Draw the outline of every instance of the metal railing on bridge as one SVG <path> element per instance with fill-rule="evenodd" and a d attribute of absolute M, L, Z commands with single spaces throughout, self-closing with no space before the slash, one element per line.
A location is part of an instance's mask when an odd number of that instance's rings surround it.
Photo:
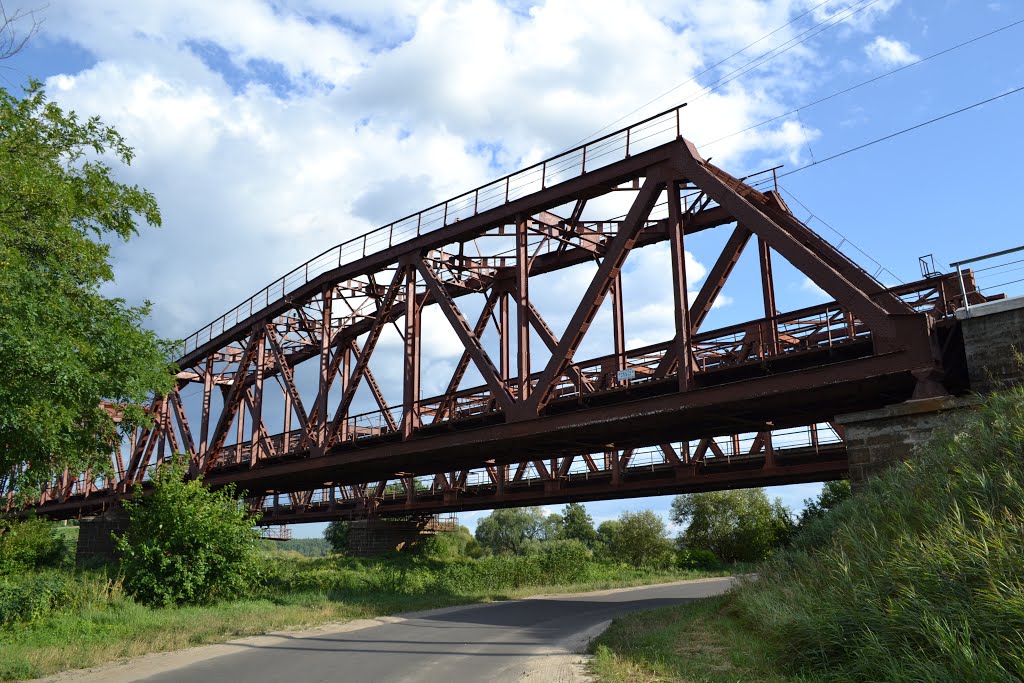
<path fill-rule="evenodd" d="M 680 112 L 683 104 L 559 154 L 332 247 L 294 269 L 185 339 L 182 344 L 182 356 L 187 355 L 219 335 L 324 273 L 489 210 L 494 209 L 553 185 L 563 182 L 678 138 L 681 134 Z"/>

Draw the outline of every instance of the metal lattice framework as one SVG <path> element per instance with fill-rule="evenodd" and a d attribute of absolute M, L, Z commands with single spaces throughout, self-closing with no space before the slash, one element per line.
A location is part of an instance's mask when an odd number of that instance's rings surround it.
<path fill-rule="evenodd" d="M 775 190 L 762 192 L 710 163 L 680 133 L 676 108 L 340 245 L 304 264 L 185 341 L 176 389 L 150 405 L 154 425 L 137 431 L 114 458 L 112 477 L 64 473 L 44 495 L 37 509 L 56 518 L 95 510 L 128 493 L 174 452 L 187 453 L 193 473 L 215 487 L 236 482 L 273 523 L 375 514 L 426 512 L 821 480 L 845 475 L 845 448 L 835 414 L 948 392 L 952 386 L 948 319 L 961 296 L 958 282 L 943 276 L 889 290 L 796 218 Z M 663 342 L 627 349 L 622 271 L 631 252 L 667 241 L 671 260 L 662 285 L 671 292 L 673 334 Z M 709 331 L 703 325 L 745 249 L 755 250 L 761 284 L 746 291 L 763 307 L 763 318 Z M 788 312 L 777 311 L 772 257 L 785 260 L 833 298 L 829 303 Z M 588 263 L 586 287 L 561 302 L 573 311 L 558 334 L 542 315 L 533 287 L 550 297 L 548 275 Z M 718 257 L 697 293 L 687 292 L 686 240 L 712 229 L 728 233 Z M 424 338 L 458 344 L 454 372 L 439 385 L 435 363 L 428 378 L 444 391 L 423 396 Z M 579 352 L 605 303 L 611 303 L 609 353 L 583 360 Z M 629 201 L 625 215 L 613 220 L 590 220 L 588 207 L 612 200 Z"/>

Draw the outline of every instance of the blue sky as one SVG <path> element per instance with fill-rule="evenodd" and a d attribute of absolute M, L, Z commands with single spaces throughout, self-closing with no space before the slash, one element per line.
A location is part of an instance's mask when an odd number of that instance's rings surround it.
<path fill-rule="evenodd" d="M 9 90 L 33 77 L 44 80 L 52 98 L 84 115 L 98 114 L 118 128 L 139 153 L 127 179 L 153 189 L 164 212 L 164 227 L 114 249 L 118 296 L 154 301 L 153 326 L 164 336 L 182 338 L 285 271 L 335 243 L 562 149 L 624 116 L 623 125 L 696 96 L 701 88 L 831 16 L 850 17 L 685 108 L 684 131 L 698 146 L 1024 17 L 1022 0 L 717 0 L 712 2 L 531 2 L 391 0 L 376 3 L 242 0 L 164 3 L 61 0 L 40 11 L 42 29 L 22 53 L 0 64 L 0 78 Z M 933 252 L 940 264 L 1024 243 L 1018 201 L 1022 177 L 1024 97 L 1021 93 L 783 179 L 793 210 L 835 243 L 842 241 L 822 220 L 845 235 L 847 253 L 885 281 L 917 279 L 917 256 Z M 787 171 L 1024 84 L 1023 24 L 807 110 L 701 150 L 736 176 L 781 163 Z M 754 317 L 759 298 L 748 296 L 741 276 L 710 324 Z M 776 274 L 783 305 L 804 306 L 821 296 L 797 272 Z M 598 521 L 644 507 L 667 513 L 670 497 L 588 504 Z M 627 266 L 626 297 L 664 317 L 638 267 Z M 452 356 L 441 337 L 424 343 L 439 377 Z M 794 509 L 818 488 L 807 484 L 773 490 Z M 795 18 L 795 22 L 692 82 L 698 73 Z M 706 267 L 714 257 L 714 244 L 693 244 L 691 256 Z M 626 336 L 643 340 L 658 325 L 638 323 Z M 462 521 L 472 527 L 480 514 L 465 514 Z"/>

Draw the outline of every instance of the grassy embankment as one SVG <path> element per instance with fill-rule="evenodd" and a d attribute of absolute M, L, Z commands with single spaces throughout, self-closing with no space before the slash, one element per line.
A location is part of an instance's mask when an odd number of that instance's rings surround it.
<path fill-rule="evenodd" d="M 739 587 L 724 598 L 628 617 L 617 621 L 595 644 L 594 670 L 600 681 L 707 681 L 712 682 L 795 681 L 981 683 L 1024 680 L 1024 388 L 989 397 L 985 406 L 962 427 L 938 436 L 913 458 L 870 482 L 866 492 L 851 499 L 804 532 L 792 546 L 759 569 L 759 580 Z"/>
<path fill-rule="evenodd" d="M 397 557 L 359 559 L 336 556 L 312 559 L 278 551 L 265 557 L 262 583 L 241 600 L 199 607 L 146 608 L 125 595 L 114 569 L 79 571 L 68 569 L 29 573 L 0 580 L 0 680 L 34 677 L 66 669 L 90 666 L 150 652 L 182 648 L 276 630 L 454 605 L 527 596 L 533 594 L 594 590 L 708 576 L 713 572 L 640 570 L 557 552 L 518 557 L 451 558 Z"/>

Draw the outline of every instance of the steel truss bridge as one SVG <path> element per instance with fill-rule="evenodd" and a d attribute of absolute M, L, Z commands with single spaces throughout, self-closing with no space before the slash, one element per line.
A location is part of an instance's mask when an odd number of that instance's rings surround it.
<path fill-rule="evenodd" d="M 678 107 L 382 227 L 318 255 L 185 340 L 175 391 L 149 405 L 154 425 L 134 432 L 112 455 L 112 475 L 64 472 L 34 505 L 40 513 L 61 519 L 98 512 L 148 480 L 153 468 L 180 451 L 210 486 L 238 485 L 269 524 L 604 499 L 825 480 L 846 476 L 846 445 L 836 414 L 964 390 L 962 341 L 951 313 L 967 299 L 983 301 L 967 271 L 965 288 L 947 275 L 888 289 L 795 217 L 772 184 L 736 178 L 706 160 L 681 133 Z M 622 273 L 631 253 L 665 241 L 670 255 L 660 285 L 671 293 L 667 340 L 628 349 Z M 745 249 L 754 251 L 761 279 L 743 286 L 763 316 L 718 330 L 703 325 Z M 830 303 L 785 312 L 777 309 L 772 259 L 783 259 L 829 295 Z M 688 292 L 686 245 L 705 231 L 720 233 L 720 254 L 697 292 Z M 455 371 L 438 384 L 437 367 L 421 350 L 440 339 L 456 351 Z M 558 334 L 541 314 L 539 301 L 554 295 L 573 312 Z M 551 291 L 560 271 L 584 265 L 584 285 Z M 580 358 L 580 349 L 596 334 L 607 344 L 604 356 Z M 593 220 L 589 214 L 617 201 L 626 209 L 618 219 Z M 425 376 L 444 391 L 424 396 L 420 377 Z"/>

